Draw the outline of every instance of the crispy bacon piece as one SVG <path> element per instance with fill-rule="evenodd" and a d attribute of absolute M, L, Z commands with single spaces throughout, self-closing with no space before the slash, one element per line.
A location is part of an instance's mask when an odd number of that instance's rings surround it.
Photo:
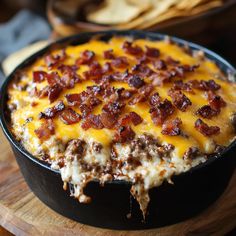
<path fill-rule="evenodd" d="M 127 69 L 125 72 L 115 72 L 111 75 L 108 77 L 107 81 L 113 81 L 111 80 L 118 81 L 126 81 L 128 76 L 130 75 Z"/>
<path fill-rule="evenodd" d="M 160 56 L 160 52 L 159 49 L 151 47 L 146 46 L 145 45 L 146 49 L 145 55 L 148 57 L 154 58 L 158 58 Z"/>
<path fill-rule="evenodd" d="M 132 43 L 132 42 L 125 41 L 122 46 L 122 50 L 123 49 L 125 53 L 137 56 L 137 55 L 141 55 L 143 52 L 142 48 L 136 45 L 137 46 L 133 46 Z"/>
<path fill-rule="evenodd" d="M 101 123 L 102 123 L 105 128 L 112 129 L 115 125 L 117 123 L 118 117 L 115 115 L 110 113 L 104 112 L 102 112 L 100 116 Z"/>
<path fill-rule="evenodd" d="M 58 68 L 58 70 L 60 70 L 62 74 L 61 78 L 57 81 L 63 88 L 73 88 L 75 84 L 81 82 L 81 78 L 77 73 L 78 66 L 74 65 L 60 65 Z"/>
<path fill-rule="evenodd" d="M 113 51 L 113 49 L 110 49 L 105 51 L 104 50 L 103 55 L 104 59 L 114 59 L 115 57 Z"/>
<path fill-rule="evenodd" d="M 149 78 L 152 82 L 153 85 L 156 86 L 161 86 L 165 83 L 171 82 L 171 80 L 176 74 L 174 70 L 167 70 L 165 71 L 159 71 L 152 74 Z"/>
<path fill-rule="evenodd" d="M 211 107 L 213 109 L 217 111 L 220 111 L 222 107 L 225 107 L 226 105 L 226 103 L 221 96 L 215 94 L 211 91 L 210 90 L 207 94 L 207 99 L 208 97 L 209 104 Z"/>
<path fill-rule="evenodd" d="M 89 114 L 85 119 L 81 126 L 84 130 L 86 130 L 90 128 L 99 129 L 105 128 L 104 127 L 101 121 L 100 116 L 100 115 Z"/>
<path fill-rule="evenodd" d="M 135 132 L 132 130 L 130 126 L 121 126 L 121 128 L 120 126 L 114 135 L 114 142 L 116 142 L 125 143 L 133 140 L 135 136 Z"/>
<path fill-rule="evenodd" d="M 181 92 L 182 91 L 170 89 L 168 93 L 168 94 L 172 99 L 174 105 L 180 110 L 184 112 L 185 112 L 188 107 L 188 106 L 192 105 L 192 103 L 186 95 Z"/>
<path fill-rule="evenodd" d="M 116 88 L 110 86 L 108 82 L 108 84 L 106 83 L 105 83 L 100 87 L 102 87 L 102 91 L 101 93 L 104 100 L 109 99 L 109 100 L 113 100 L 113 101 L 117 99 L 118 98 L 117 89 L 114 89 Z"/>
<path fill-rule="evenodd" d="M 118 100 L 122 101 L 131 98 L 135 92 L 134 90 L 129 90 L 122 88 L 118 88 L 112 87 L 109 85 L 104 86 L 106 87 L 101 86 L 102 88 L 100 93 L 105 100 L 109 99 L 110 101 L 114 101 Z"/>
<path fill-rule="evenodd" d="M 128 99 L 132 97 L 134 95 L 135 91 L 133 90 L 129 90 L 122 88 L 121 88 L 117 90 L 119 97 L 119 98 L 123 100 L 124 99 Z"/>
<path fill-rule="evenodd" d="M 55 84 L 51 86 L 48 88 L 48 97 L 50 101 L 50 103 L 54 102 L 59 96 L 62 90 L 62 88 L 59 84 Z"/>
<path fill-rule="evenodd" d="M 86 64 L 90 64 L 93 60 L 95 56 L 95 53 L 92 51 L 90 50 L 87 50 L 83 51 L 80 55 L 80 56 L 76 61 L 76 65 Z"/>
<path fill-rule="evenodd" d="M 73 72 L 67 72 L 63 74 L 60 80 L 60 85 L 61 83 L 62 87 L 65 87 L 69 89 L 72 88 L 74 88 L 75 84 L 80 82 L 82 81 L 79 75 Z"/>
<path fill-rule="evenodd" d="M 142 87 L 145 83 L 144 80 L 137 75 L 131 75 L 130 77 L 129 75 L 128 82 L 129 86 L 133 87 L 138 89 L 138 88 Z"/>
<path fill-rule="evenodd" d="M 135 65 L 131 68 L 131 72 L 134 74 L 136 74 L 140 76 L 141 77 L 148 77 L 152 75 L 153 74 L 153 70 L 151 70 L 148 66 L 141 63 Z"/>
<path fill-rule="evenodd" d="M 127 57 L 121 56 L 119 57 L 117 57 L 111 61 L 111 65 L 117 68 L 125 68 L 129 65 Z"/>
<path fill-rule="evenodd" d="M 73 106 L 82 104 L 81 103 L 81 99 L 80 94 L 66 94 L 65 96 L 68 103 L 68 105 Z"/>
<path fill-rule="evenodd" d="M 163 70 L 167 69 L 167 65 L 166 65 L 165 61 L 160 59 L 161 60 L 153 60 L 152 63 L 155 69 L 159 70 Z"/>
<path fill-rule="evenodd" d="M 127 114 L 119 120 L 119 124 L 117 125 L 121 126 L 125 126 L 131 123 L 132 121 L 133 125 L 137 126 L 138 124 L 142 123 L 143 119 L 135 112 L 131 112 Z"/>
<path fill-rule="evenodd" d="M 89 66 L 89 70 L 84 72 L 83 73 L 83 74 L 86 80 L 87 79 L 96 80 L 102 77 L 103 73 L 101 65 L 96 61 L 93 61 Z"/>
<path fill-rule="evenodd" d="M 83 102 L 79 107 L 79 108 L 81 112 L 83 117 L 85 117 L 90 113 L 91 113 L 96 106 L 102 103 L 102 101 L 96 97 L 91 95 L 92 96 L 88 96 L 86 100 L 84 101 Z"/>
<path fill-rule="evenodd" d="M 45 80 L 46 79 L 48 74 L 46 73 L 48 72 L 42 71 L 34 71 L 33 74 L 33 82 L 35 82 L 39 83 Z"/>
<path fill-rule="evenodd" d="M 208 105 L 205 105 L 203 106 L 197 110 L 196 114 L 199 115 L 204 118 L 209 119 L 213 117 L 218 115 L 219 114 L 219 110 L 212 109 L 212 107 Z"/>
<path fill-rule="evenodd" d="M 63 122 L 64 123 L 68 125 L 75 124 L 73 123 L 77 123 L 81 120 L 81 116 L 72 109 L 70 108 L 65 109 L 62 113 L 61 112 L 59 116 L 60 118 Z"/>
<path fill-rule="evenodd" d="M 166 59 L 166 63 L 173 66 L 176 66 L 180 64 L 180 61 L 174 59 L 170 56 L 169 55 Z"/>
<path fill-rule="evenodd" d="M 198 69 L 199 65 L 190 65 L 184 64 L 186 65 L 181 65 L 177 66 L 174 68 L 176 73 L 176 76 L 183 78 L 184 78 L 186 72 L 193 72 L 197 67 Z"/>
<path fill-rule="evenodd" d="M 111 63 L 107 62 L 103 65 L 102 70 L 103 74 L 109 73 L 114 71 L 113 70 L 111 66 Z"/>
<path fill-rule="evenodd" d="M 104 105 L 102 109 L 103 112 L 107 112 L 108 113 L 117 115 L 121 113 L 125 106 L 125 103 L 124 103 L 120 101 L 113 101 L 115 102 L 110 102 Z"/>
<path fill-rule="evenodd" d="M 52 120 L 50 119 L 46 119 L 48 120 L 44 120 L 40 127 L 34 131 L 38 138 L 42 141 L 44 141 L 50 138 L 51 136 L 51 135 L 55 134 L 55 128 Z"/>
<path fill-rule="evenodd" d="M 107 74 L 108 74 L 113 71 L 113 70 L 110 63 L 108 63 L 108 62 L 103 65 L 103 68 L 98 62 L 94 61 L 90 64 L 89 68 L 91 68 L 87 71 L 83 72 L 85 79 L 89 79 L 93 80 L 97 83 L 99 83 L 103 80 L 107 79 L 108 77 L 105 78 L 104 75 Z"/>
<path fill-rule="evenodd" d="M 149 112 L 151 113 L 151 117 L 153 121 L 154 124 L 157 125 L 163 124 L 166 119 L 171 115 L 174 113 L 175 109 L 171 102 L 169 100 L 165 99 L 165 100 L 159 103 L 155 106 L 151 107 L 150 111 Z"/>
<path fill-rule="evenodd" d="M 103 94 L 102 93 L 102 87 L 98 85 L 94 85 L 90 86 L 87 86 L 86 90 L 89 94 L 93 94 L 95 96 Z"/>
<path fill-rule="evenodd" d="M 190 84 L 189 83 L 185 83 L 181 80 L 175 80 L 173 83 L 173 89 L 176 90 L 182 90 L 190 93 L 194 93 Z"/>
<path fill-rule="evenodd" d="M 57 67 L 57 68 L 61 73 L 70 72 L 72 71 L 75 72 L 77 71 L 79 67 L 76 65 L 67 65 L 63 64 Z"/>
<path fill-rule="evenodd" d="M 102 109 L 102 112 L 100 116 L 100 120 L 104 127 L 110 129 L 114 127 L 118 120 L 119 116 L 120 115 L 122 111 L 126 104 L 118 101 L 113 101 L 115 102 L 110 102 L 104 105 Z"/>
<path fill-rule="evenodd" d="M 197 119 L 195 123 L 195 128 L 201 133 L 205 136 L 209 136 L 216 135 L 220 132 L 220 128 L 217 126 L 209 126 L 200 119 Z"/>
<path fill-rule="evenodd" d="M 95 70 L 101 70 L 102 67 L 101 66 L 99 62 L 94 60 L 89 64 L 89 66 L 90 70 L 94 71 Z"/>
<path fill-rule="evenodd" d="M 221 87 L 221 86 L 217 84 L 214 80 L 207 80 L 209 81 L 202 80 L 198 81 L 200 80 L 192 80 L 188 82 L 192 87 L 193 88 L 206 91 L 216 91 L 220 89 Z"/>
<path fill-rule="evenodd" d="M 67 56 L 65 50 L 61 50 L 59 53 L 59 54 L 54 55 L 52 54 L 46 55 L 44 59 L 45 63 L 48 68 L 52 68 L 52 67 L 56 66 L 65 60 Z"/>
<path fill-rule="evenodd" d="M 79 94 L 69 94 L 65 95 L 66 98 L 69 106 L 78 106 L 81 112 L 83 117 L 87 116 L 90 112 L 91 113 L 94 108 L 98 105 L 102 103 L 102 101 L 95 96 L 94 91 L 90 88 L 92 87 L 88 87 L 87 89 Z"/>
<path fill-rule="evenodd" d="M 161 102 L 161 98 L 159 94 L 160 93 L 155 92 L 157 93 L 152 94 L 149 100 L 149 104 L 152 106 L 156 106 L 157 105 Z"/>
<path fill-rule="evenodd" d="M 40 120 L 42 118 L 48 119 L 53 118 L 57 115 L 56 114 L 64 110 L 65 108 L 65 106 L 63 102 L 61 101 L 59 101 L 55 106 L 48 108 L 43 112 L 42 111 L 39 115 Z"/>
<path fill-rule="evenodd" d="M 140 116 L 135 112 L 130 112 L 129 115 L 132 122 L 135 126 L 140 125 L 138 124 L 142 123 L 143 120 L 141 116 Z"/>
<path fill-rule="evenodd" d="M 165 135 L 171 136 L 175 136 L 180 135 L 181 131 L 179 126 L 183 123 L 182 122 L 181 119 L 177 118 L 176 119 L 164 122 L 163 126 L 162 124 L 162 129 L 161 133 Z"/>
<path fill-rule="evenodd" d="M 129 102 L 129 105 L 134 105 L 134 104 L 147 101 L 149 96 L 153 90 L 153 86 L 149 84 L 147 84 L 143 86 L 139 89 L 138 90 L 137 94 L 135 94 Z"/>
<path fill-rule="evenodd" d="M 46 78 L 49 85 L 50 86 L 57 84 L 60 84 L 59 80 L 60 82 L 60 77 L 58 73 L 56 72 L 52 72 L 46 75 L 48 76 Z"/>

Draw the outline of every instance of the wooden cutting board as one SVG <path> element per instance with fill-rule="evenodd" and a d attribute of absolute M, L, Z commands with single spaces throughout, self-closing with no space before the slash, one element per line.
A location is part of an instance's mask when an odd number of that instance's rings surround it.
<path fill-rule="evenodd" d="M 0 217 L 0 224 L 10 232 L 17 235 L 79 235 L 86 236 L 90 235 L 97 236 L 142 236 L 148 235 L 152 236 L 187 235 L 192 236 L 201 235 L 224 235 L 232 230 L 236 227 L 236 170 L 227 188 L 221 197 L 212 205 L 202 213 L 186 221 L 173 225 L 156 229 L 133 231 L 120 231 L 97 228 L 81 224 L 66 218 L 56 213 L 41 202 L 30 190 L 24 180 L 14 159 L 13 154 L 1 130 L 0 133 Z"/>

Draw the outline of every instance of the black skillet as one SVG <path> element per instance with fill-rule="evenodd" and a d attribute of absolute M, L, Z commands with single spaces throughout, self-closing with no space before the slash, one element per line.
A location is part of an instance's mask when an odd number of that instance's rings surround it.
<path fill-rule="evenodd" d="M 84 33 L 62 39 L 37 52 L 22 63 L 7 77 L 1 89 L 0 112 L 0 121 L 3 130 L 10 143 L 18 164 L 23 175 L 30 188 L 39 199 L 51 208 L 61 214 L 82 223 L 94 226 L 115 229 L 139 229 L 159 227 L 177 223 L 199 213 L 215 201 L 225 189 L 232 174 L 235 168 L 236 160 L 236 143 L 235 141 L 221 153 L 208 159 L 205 163 L 199 165 L 184 173 L 173 177 L 173 185 L 166 183 L 159 187 L 150 190 L 150 197 L 151 199 L 148 210 L 148 214 L 145 221 L 143 221 L 141 212 L 137 203 L 130 195 L 130 184 L 123 181 L 113 181 L 108 183 L 102 188 L 97 181 L 91 181 L 87 186 L 85 190 L 86 194 L 92 197 L 92 202 L 88 204 L 82 204 L 70 196 L 69 191 L 64 191 L 62 187 L 63 183 L 59 172 L 51 169 L 49 165 L 39 160 L 26 151 L 19 142 L 16 141 L 9 128 L 8 117 L 6 113 L 7 91 L 7 87 L 17 71 L 25 67 L 52 48 L 64 45 L 73 45 L 85 43 L 93 36 L 100 35 L 102 40 L 107 40 L 116 35 L 122 35 L 131 36 L 135 38 L 147 38 L 153 40 L 161 40 L 166 36 L 158 34 L 139 31 L 110 31 L 108 32 Z M 208 58 L 216 62 L 223 72 L 235 75 L 236 71 L 228 62 L 216 54 L 198 45 L 174 37 L 170 37 L 173 41 L 182 46 L 187 45 L 193 50 L 202 50 Z M 128 213 L 131 213 L 131 218 L 126 217 Z"/>

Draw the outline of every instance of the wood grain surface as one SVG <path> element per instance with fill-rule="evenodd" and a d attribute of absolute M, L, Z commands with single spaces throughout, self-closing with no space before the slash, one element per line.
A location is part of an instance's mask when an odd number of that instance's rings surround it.
<path fill-rule="evenodd" d="M 66 218 L 56 213 L 41 202 L 30 190 L 24 180 L 15 161 L 11 150 L 6 140 L 1 131 L 0 132 L 0 213 L 0 225 L 15 235 L 55 235 L 59 236 L 63 235 L 102 236 L 144 236 L 146 235 L 151 236 L 190 235 L 188 236 L 207 235 L 224 235 L 236 227 L 236 170 L 227 188 L 220 198 L 212 205 L 202 213 L 186 221 L 173 225 L 156 229 L 133 231 L 122 231 L 97 228 L 81 224 Z M 0 235 L 4 235 L 2 232 L 0 229 Z"/>

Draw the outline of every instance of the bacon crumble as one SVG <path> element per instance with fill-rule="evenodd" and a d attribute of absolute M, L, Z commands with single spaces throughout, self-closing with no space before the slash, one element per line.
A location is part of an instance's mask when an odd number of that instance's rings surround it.
<path fill-rule="evenodd" d="M 129 102 L 129 105 L 135 105 L 137 103 L 143 102 L 147 101 L 149 96 L 153 90 L 153 86 L 149 84 L 142 86 L 138 91 L 132 98 Z"/>
<path fill-rule="evenodd" d="M 143 119 L 135 112 L 131 112 L 127 114 L 119 120 L 118 125 L 121 126 L 125 126 L 131 123 L 132 121 L 132 124 L 136 126 L 140 124 L 141 122 L 142 124 Z"/>
<path fill-rule="evenodd" d="M 84 121 L 81 126 L 84 130 L 90 129 L 88 128 L 100 129 L 104 128 L 104 127 L 101 121 L 100 116 L 100 115 L 89 114 Z"/>
<path fill-rule="evenodd" d="M 174 136 L 180 135 L 181 133 L 180 127 L 178 127 L 182 124 L 182 120 L 181 122 L 180 118 L 175 118 L 177 119 L 167 121 L 163 123 L 162 127 L 162 131 L 161 132 L 163 135 Z"/>
<path fill-rule="evenodd" d="M 75 124 L 73 123 L 77 123 L 81 120 L 81 116 L 77 113 L 71 108 L 68 108 L 66 109 L 62 112 L 61 112 L 59 116 L 60 118 L 63 122 L 64 123 L 68 125 Z"/>
<path fill-rule="evenodd" d="M 146 49 L 145 54 L 147 57 L 154 58 L 158 58 L 160 55 L 160 50 L 156 48 L 145 46 Z"/>
<path fill-rule="evenodd" d="M 195 128 L 201 133 L 205 136 L 210 136 L 219 134 L 220 130 L 221 129 L 217 126 L 209 126 L 200 119 L 197 119 L 195 123 Z"/>
<path fill-rule="evenodd" d="M 61 101 L 59 101 L 55 106 L 48 108 L 43 112 L 40 112 L 39 117 L 40 119 L 43 118 L 47 119 L 54 118 L 57 114 L 58 113 L 64 110 L 65 108 L 65 106 L 63 102 Z"/>
<path fill-rule="evenodd" d="M 139 63 L 135 65 L 131 68 L 131 73 L 139 75 L 141 77 L 148 77 L 152 75 L 153 74 L 153 70 L 151 70 L 148 66 L 141 63 Z"/>
<path fill-rule="evenodd" d="M 111 59 L 109 60 L 114 59 L 115 59 L 115 56 L 113 52 L 113 49 L 110 49 L 105 51 L 104 50 L 103 55 L 104 59 Z"/>
<path fill-rule="evenodd" d="M 156 92 L 157 93 L 152 94 L 149 100 L 149 104 L 152 106 L 156 106 L 156 105 L 160 104 L 161 100 L 161 99 L 160 95 Z"/>
<path fill-rule="evenodd" d="M 50 138 L 51 136 L 51 135 L 55 134 L 55 129 L 52 119 L 46 119 L 48 120 L 44 120 L 40 127 L 34 131 L 37 136 L 40 140 L 44 141 Z"/>
<path fill-rule="evenodd" d="M 226 103 L 221 96 L 215 94 L 211 91 L 210 90 L 207 94 L 207 99 L 208 97 L 209 104 L 211 107 L 213 109 L 217 111 L 218 111 L 222 110 L 220 109 L 226 106 Z"/>
<path fill-rule="evenodd" d="M 206 91 L 216 91 L 220 89 L 221 87 L 221 86 L 217 84 L 214 80 L 207 80 L 209 81 L 202 80 L 198 81 L 200 80 L 193 80 L 189 81 L 189 82 L 193 88 Z"/>
<path fill-rule="evenodd" d="M 34 71 L 33 74 L 33 82 L 35 82 L 39 83 L 45 80 L 48 74 L 46 73 L 48 72 L 42 71 Z"/>
<path fill-rule="evenodd" d="M 155 69 L 159 70 L 163 70 L 167 69 L 167 66 L 165 61 L 161 59 L 157 60 L 153 60 L 152 63 Z"/>
<path fill-rule="evenodd" d="M 188 92 L 194 94 L 193 89 L 192 91 L 192 87 L 190 83 L 185 83 L 181 80 L 175 80 L 173 83 L 173 89 L 176 90 L 182 90 L 186 92 Z"/>
<path fill-rule="evenodd" d="M 178 90 L 171 89 L 168 91 L 168 95 L 172 98 L 173 103 L 177 108 L 183 112 L 185 112 L 188 107 L 192 105 L 192 103 L 188 97 L 180 91 Z"/>
<path fill-rule="evenodd" d="M 119 57 L 114 58 L 111 62 L 111 65 L 117 68 L 122 68 L 120 69 L 125 68 L 129 65 L 129 63 L 127 57 L 121 56 Z"/>
<path fill-rule="evenodd" d="M 163 124 L 166 119 L 171 115 L 173 114 L 175 110 L 173 105 L 172 104 L 169 100 L 165 99 L 165 100 L 161 102 L 156 105 L 151 107 L 150 111 L 152 120 L 155 125 L 159 125 Z"/>
<path fill-rule="evenodd" d="M 129 75 L 128 82 L 129 86 L 136 88 L 140 88 L 141 87 L 145 84 L 144 80 L 137 75 L 131 75 L 130 77 Z"/>
<path fill-rule="evenodd" d="M 55 84 L 49 87 L 48 88 L 48 96 L 50 103 L 54 102 L 59 96 L 62 90 L 62 88 L 59 84 Z"/>
<path fill-rule="evenodd" d="M 132 43 L 133 42 L 125 41 L 122 46 L 122 50 L 123 49 L 125 53 L 137 56 L 137 55 L 141 55 L 143 52 L 142 48 L 136 45 L 137 46 L 133 46 Z"/>
<path fill-rule="evenodd" d="M 93 51 L 89 50 L 86 50 L 82 52 L 80 56 L 76 61 L 76 65 L 90 64 L 94 58 L 95 57 L 95 53 Z"/>
<path fill-rule="evenodd" d="M 207 119 L 211 119 L 213 117 L 218 115 L 219 114 L 219 110 L 211 109 L 213 108 L 209 105 L 205 105 L 203 106 L 196 111 L 196 114 L 201 116 L 202 117 Z"/>
<path fill-rule="evenodd" d="M 120 127 L 119 127 L 114 136 L 114 142 L 126 143 L 133 140 L 135 136 L 135 133 L 130 126 L 122 126 Z"/>
<path fill-rule="evenodd" d="M 54 55 L 52 54 L 46 55 L 44 59 L 45 63 L 48 68 L 51 68 L 58 65 L 65 60 L 67 56 L 65 50 L 61 50 L 58 54 Z"/>

